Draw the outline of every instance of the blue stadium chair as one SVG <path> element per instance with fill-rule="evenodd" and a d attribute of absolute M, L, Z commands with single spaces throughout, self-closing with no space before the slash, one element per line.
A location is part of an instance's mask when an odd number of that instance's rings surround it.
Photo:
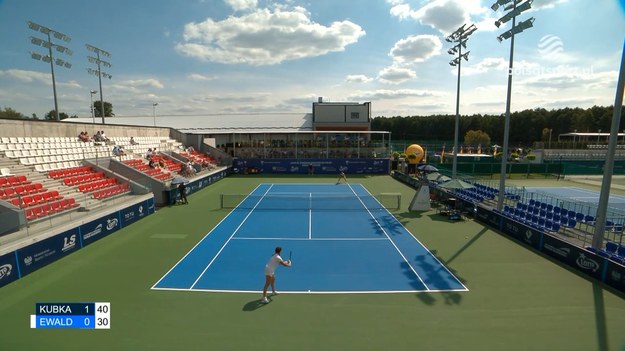
<path fill-rule="evenodd" d="M 577 212 L 575 215 L 575 217 L 576 221 L 581 222 L 583 221 L 585 216 L 583 215 L 585 214 Z"/>
<path fill-rule="evenodd" d="M 610 253 L 615 254 L 616 254 L 619 246 L 617 243 L 610 241 L 609 240 L 606 244 L 606 246 L 605 250 Z"/>
<path fill-rule="evenodd" d="M 551 231 L 553 227 L 553 222 L 549 220 L 546 220 L 545 223 L 544 228 L 550 231 Z"/>
<path fill-rule="evenodd" d="M 546 208 L 547 212 L 553 212 L 554 207 L 552 206 L 554 205 L 549 204 L 548 203 Z"/>
<path fill-rule="evenodd" d="M 538 225 L 541 227 L 545 227 L 546 221 L 545 219 L 541 217 L 542 218 L 538 218 Z"/>
<path fill-rule="evenodd" d="M 555 222 L 554 222 L 552 226 L 552 231 L 554 232 L 558 232 L 560 229 L 560 224 Z"/>
<path fill-rule="evenodd" d="M 568 213 L 568 209 L 564 208 L 561 208 L 561 215 L 566 216 Z"/>
<path fill-rule="evenodd" d="M 563 224 L 569 228 L 575 228 L 577 224 L 576 220 L 572 218 L 569 218 L 568 222 L 565 224 Z"/>
<path fill-rule="evenodd" d="M 567 214 L 567 217 L 572 218 L 576 218 L 577 213 L 575 211 L 571 210 L 569 210 Z"/>
<path fill-rule="evenodd" d="M 553 209 L 554 214 L 558 214 L 559 215 L 561 211 L 561 208 L 557 206 L 556 205 Z"/>
<path fill-rule="evenodd" d="M 539 213 L 539 216 L 543 218 L 545 218 L 547 214 L 546 210 L 542 209 L 541 209 Z"/>
<path fill-rule="evenodd" d="M 594 217 L 590 215 L 586 215 L 584 218 L 583 222 L 586 224 L 590 225 L 594 225 L 595 219 Z"/>
<path fill-rule="evenodd" d="M 554 213 L 553 217 L 553 221 L 556 223 L 560 222 L 560 215 L 556 213 Z"/>
<path fill-rule="evenodd" d="M 546 210 L 547 208 L 547 203 L 542 202 L 540 207 L 542 208 L 540 209 Z"/>
<path fill-rule="evenodd" d="M 531 206 L 535 206 L 534 205 L 536 201 L 534 199 L 530 199 L 529 201 L 529 205 Z"/>
<path fill-rule="evenodd" d="M 625 246 L 621 244 L 621 245 L 618 246 L 616 253 L 618 256 L 625 257 Z"/>
<path fill-rule="evenodd" d="M 553 219 L 554 214 L 552 213 L 554 212 L 547 212 L 546 217 L 546 219 L 550 220 Z"/>

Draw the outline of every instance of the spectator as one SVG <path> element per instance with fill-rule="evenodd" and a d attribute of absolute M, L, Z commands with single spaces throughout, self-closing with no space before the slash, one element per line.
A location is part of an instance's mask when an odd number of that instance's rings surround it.
<path fill-rule="evenodd" d="M 153 150 L 151 149 L 153 148 L 149 148 L 146 153 L 145 156 L 146 159 L 150 159 L 154 154 Z"/>
<path fill-rule="evenodd" d="M 101 131 L 100 133 L 101 141 L 106 142 L 104 143 L 108 143 L 110 141 L 106 136 L 104 131 Z"/>
<path fill-rule="evenodd" d="M 103 141 L 100 131 L 96 131 L 98 132 L 94 135 L 94 138 L 93 138 L 95 142 L 99 142 Z"/>
<path fill-rule="evenodd" d="M 158 163 L 153 159 L 155 158 L 150 158 L 149 163 L 148 162 L 149 167 L 154 169 L 157 168 L 158 168 Z"/>
<path fill-rule="evenodd" d="M 161 168 L 166 168 L 166 166 L 165 162 L 163 158 L 160 158 L 158 161 L 158 166 Z"/>
<path fill-rule="evenodd" d="M 134 140 L 134 137 L 131 137 L 129 142 L 131 145 L 135 145 L 139 144 Z"/>

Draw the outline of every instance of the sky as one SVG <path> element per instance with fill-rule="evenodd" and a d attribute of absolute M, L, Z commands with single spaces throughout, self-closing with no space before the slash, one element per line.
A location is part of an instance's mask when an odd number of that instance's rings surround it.
<path fill-rule="evenodd" d="M 55 78 L 59 111 L 90 118 L 91 90 L 98 90 L 93 99 L 100 100 L 98 77 L 88 73 L 88 68 L 96 69 L 85 43 L 106 51 L 111 55 L 101 58 L 112 65 L 101 69 L 113 77 L 102 79 L 103 100 L 112 103 L 116 116 L 190 116 L 262 113 L 310 113 L 319 96 L 329 102 L 371 102 L 373 116 L 403 116 L 441 114 L 455 114 L 458 69 L 448 63 L 457 56 L 447 53 L 454 44 L 444 40 L 463 24 L 478 26 L 467 42 L 468 59 L 461 64 L 460 114 L 501 114 L 505 112 L 510 40 L 497 41 L 497 37 L 511 28 L 512 20 L 496 28 L 495 21 L 506 14 L 502 7 L 496 12 L 491 9 L 494 0 L 212 0 L 0 0 L 0 108 L 11 108 L 28 116 L 35 114 L 40 118 L 55 107 L 50 64 L 30 58 L 32 52 L 46 54 L 48 49 L 31 43 L 31 36 L 46 40 L 47 36 L 28 27 L 28 20 L 71 37 L 70 43 L 52 37 L 52 43 L 72 49 L 73 55 L 53 51 L 53 56 L 71 63 L 71 68 L 55 66 Z M 515 36 L 511 110 L 613 105 L 625 32 L 625 0 L 534 0 L 531 9 L 519 15 L 518 22 L 534 18 L 533 27 Z"/>

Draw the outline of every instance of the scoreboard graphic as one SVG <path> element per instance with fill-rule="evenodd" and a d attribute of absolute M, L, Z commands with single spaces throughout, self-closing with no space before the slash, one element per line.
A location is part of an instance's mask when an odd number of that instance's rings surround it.
<path fill-rule="evenodd" d="M 37 303 L 35 314 L 30 316 L 30 327 L 40 329 L 110 329 L 111 320 L 110 317 L 110 302 L 89 302 L 85 303 Z"/>

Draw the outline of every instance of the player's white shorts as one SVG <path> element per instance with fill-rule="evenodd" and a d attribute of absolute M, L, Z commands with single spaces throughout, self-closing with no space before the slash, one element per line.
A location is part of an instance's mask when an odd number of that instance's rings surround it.
<path fill-rule="evenodd" d="M 265 266 L 264 273 L 267 276 L 273 276 L 275 272 L 271 270 L 268 266 Z"/>

